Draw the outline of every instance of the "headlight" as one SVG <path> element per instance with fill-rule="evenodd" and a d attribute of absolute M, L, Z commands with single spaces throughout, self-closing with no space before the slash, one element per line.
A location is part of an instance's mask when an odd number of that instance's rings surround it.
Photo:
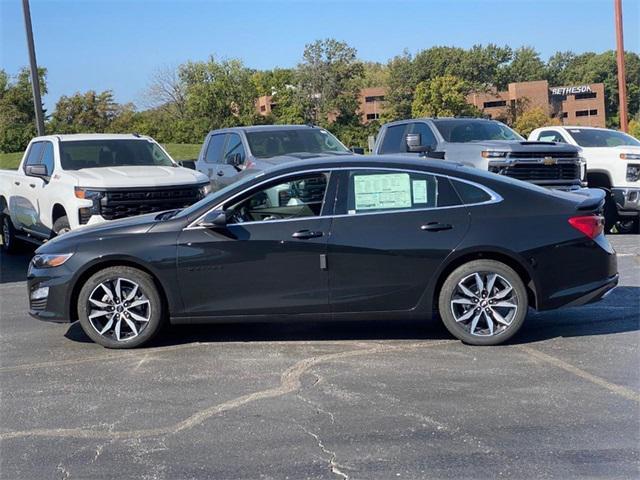
<path fill-rule="evenodd" d="M 480 155 L 484 158 L 504 158 L 506 157 L 508 152 L 504 151 L 482 151 Z"/>
<path fill-rule="evenodd" d="M 585 182 L 586 178 L 587 168 L 587 163 L 585 158 L 583 157 L 579 157 L 580 173 L 580 180 Z"/>
<path fill-rule="evenodd" d="M 93 200 L 98 200 L 104 197 L 104 192 L 88 189 L 80 187 L 76 187 L 74 188 L 76 198 L 82 199 Z"/>
<path fill-rule="evenodd" d="M 57 267 L 62 265 L 74 254 L 69 253 L 67 254 L 36 254 L 32 260 L 34 267 L 39 268 L 48 268 Z"/>
<path fill-rule="evenodd" d="M 640 153 L 622 153 L 619 155 L 621 159 L 626 160 L 640 160 Z"/>
<path fill-rule="evenodd" d="M 627 166 L 626 179 L 628 181 L 634 182 L 639 180 L 640 178 L 640 165 L 638 164 L 630 164 Z"/>
<path fill-rule="evenodd" d="M 211 187 L 210 183 L 206 183 L 208 184 L 201 185 L 199 188 L 199 194 L 201 197 L 205 197 L 207 195 L 211 192 Z"/>

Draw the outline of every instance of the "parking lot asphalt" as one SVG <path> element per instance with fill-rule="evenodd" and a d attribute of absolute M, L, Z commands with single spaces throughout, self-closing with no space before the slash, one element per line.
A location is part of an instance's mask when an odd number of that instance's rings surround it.
<path fill-rule="evenodd" d="M 452 339 L 439 323 L 375 322 L 217 325 L 169 328 L 152 347 L 130 351 L 110 351 L 90 342 L 78 325 L 45 324 L 29 317 L 24 277 L 29 255 L 0 257 L 0 478 L 9 479 L 234 479 L 534 478 L 639 478 L 640 469 L 640 239 L 632 236 L 611 236 L 618 254 L 621 286 L 600 303 L 539 314 L 531 312 L 521 332 L 505 347 L 470 347 Z"/>

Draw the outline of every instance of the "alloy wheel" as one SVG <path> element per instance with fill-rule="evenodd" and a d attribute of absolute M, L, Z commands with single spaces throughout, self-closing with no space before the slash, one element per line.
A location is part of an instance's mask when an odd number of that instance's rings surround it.
<path fill-rule="evenodd" d="M 140 335 L 147 326 L 151 318 L 151 303 L 138 284 L 129 279 L 119 277 L 105 281 L 96 286 L 88 297 L 87 306 L 87 316 L 92 327 L 102 336 L 111 340 L 122 342 L 130 340 Z"/>
<path fill-rule="evenodd" d="M 450 301 L 451 311 L 456 322 L 462 326 L 470 335 L 487 337 L 499 335 L 507 330 L 515 318 L 518 311 L 519 303 L 518 296 L 511 283 L 502 276 L 494 272 L 475 272 L 465 277 L 458 282 Z"/>

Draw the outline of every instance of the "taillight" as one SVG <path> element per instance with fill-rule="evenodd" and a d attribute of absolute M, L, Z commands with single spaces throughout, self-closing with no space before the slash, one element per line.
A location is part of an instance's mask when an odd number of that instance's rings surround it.
<path fill-rule="evenodd" d="M 604 232 L 604 220 L 602 216 L 592 215 L 588 216 L 578 216 L 569 218 L 569 224 L 591 239 L 595 238 Z"/>

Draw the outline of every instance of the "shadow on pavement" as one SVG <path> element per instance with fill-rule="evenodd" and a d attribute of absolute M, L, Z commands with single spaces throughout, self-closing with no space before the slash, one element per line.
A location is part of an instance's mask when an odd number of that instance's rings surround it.
<path fill-rule="evenodd" d="M 26 280 L 28 265 L 35 251 L 35 247 L 25 246 L 21 248 L 19 253 L 9 255 L 3 252 L 0 252 L 0 284 L 7 283 L 24 281 Z"/>
<path fill-rule="evenodd" d="M 245 323 L 198 325 L 181 325 L 167 327 L 149 347 L 175 345 L 199 342 L 335 341 L 348 340 L 436 340 L 453 338 L 437 318 L 426 322 L 401 320 L 367 321 L 334 321 L 314 322 L 310 321 L 259 323 L 249 321 Z M 639 301 L 640 287 L 619 287 L 604 301 L 584 307 L 577 307 L 539 313 L 531 311 L 521 331 L 507 345 L 529 343 L 560 337 L 575 337 L 613 334 L 640 330 Z M 92 342 L 82 331 L 81 325 L 77 322 L 70 326 L 65 336 L 76 342 Z"/>

